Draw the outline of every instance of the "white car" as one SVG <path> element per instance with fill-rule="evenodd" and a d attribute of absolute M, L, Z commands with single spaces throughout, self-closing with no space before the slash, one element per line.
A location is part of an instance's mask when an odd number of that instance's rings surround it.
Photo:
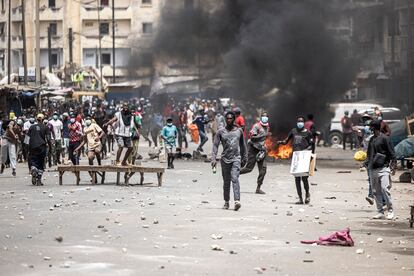
<path fill-rule="evenodd" d="M 343 135 L 342 134 L 342 129 L 341 120 L 344 116 L 345 111 L 349 112 L 350 117 L 355 109 L 360 113 L 360 111 L 373 110 L 376 108 L 383 109 L 383 106 L 377 104 L 371 103 L 336 103 L 330 105 L 330 109 L 335 114 L 331 121 L 329 136 L 329 143 L 333 145 L 342 144 Z"/>

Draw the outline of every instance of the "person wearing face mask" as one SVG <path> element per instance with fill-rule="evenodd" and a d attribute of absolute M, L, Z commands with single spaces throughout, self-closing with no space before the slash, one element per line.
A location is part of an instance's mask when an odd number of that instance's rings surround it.
<path fill-rule="evenodd" d="M 44 116 L 43 114 L 38 114 L 36 118 L 37 118 L 37 123 L 32 125 L 28 130 L 29 142 L 29 165 L 32 177 L 32 184 L 38 186 L 43 185 L 42 181 L 42 177 L 45 167 L 45 160 L 47 153 L 47 146 L 51 147 L 50 134 L 49 128 L 43 124 Z"/>
<path fill-rule="evenodd" d="M 261 189 L 267 169 L 266 159 L 266 155 L 267 151 L 265 143 L 267 137 L 271 136 L 269 124 L 269 120 L 267 112 L 263 112 L 259 122 L 253 125 L 253 126 L 249 133 L 249 139 L 247 147 L 248 156 L 246 165 L 241 169 L 240 174 L 246 174 L 251 172 L 254 168 L 257 162 L 258 166 L 259 174 L 257 182 L 256 194 L 265 194 L 265 192 Z"/>
<path fill-rule="evenodd" d="M 69 158 L 71 161 L 73 165 L 79 165 L 79 156 L 80 155 L 76 154 L 75 149 L 80 145 L 82 137 L 82 126 L 76 119 L 76 118 L 75 114 L 71 114 L 71 116 L 70 121 L 68 125 L 69 131 L 69 145 L 68 150 Z"/>
<path fill-rule="evenodd" d="M 83 131 L 84 133 L 83 139 L 79 146 L 75 150 L 78 156 L 81 148 L 86 144 L 88 145 L 88 149 L 87 158 L 88 156 L 89 165 L 93 165 L 94 160 L 95 156 L 99 165 L 101 165 L 101 153 L 102 147 L 101 138 L 103 137 L 104 133 L 101 127 L 97 124 L 92 122 L 91 117 L 87 117 L 85 121 L 85 127 Z"/>
<path fill-rule="evenodd" d="M 115 116 L 111 120 L 104 124 L 104 126 L 116 123 L 114 128 L 115 132 L 116 140 L 118 144 L 118 150 L 116 156 L 116 164 L 117 166 L 121 165 L 124 166 L 128 165 L 127 162 L 129 155 L 133 152 L 132 143 L 132 138 L 131 140 L 132 133 L 131 128 L 134 123 L 132 114 L 127 103 L 123 103 L 121 111 L 115 113 Z M 123 152 L 125 152 L 121 163 L 121 156 Z"/>
<path fill-rule="evenodd" d="M 173 119 L 168 117 L 167 121 L 167 125 L 162 129 L 161 134 L 162 139 L 165 141 L 165 150 L 167 155 L 168 165 L 168 169 L 174 169 L 174 156 L 176 149 L 176 141 L 178 137 L 178 132 L 177 128 L 173 123 Z"/>
<path fill-rule="evenodd" d="M 59 119 L 59 115 L 56 111 L 52 116 L 52 120 L 49 121 L 49 123 L 53 128 L 54 140 L 52 141 L 53 145 L 52 146 L 52 151 L 53 163 L 56 167 L 57 164 L 61 164 L 60 158 L 62 150 L 63 140 L 62 129 L 63 131 L 63 124 L 61 120 Z"/>
<path fill-rule="evenodd" d="M 240 187 L 239 178 L 242 160 L 244 164 L 247 160 L 247 152 L 245 143 L 243 130 L 235 125 L 235 114 L 231 111 L 226 113 L 225 118 L 227 127 L 219 129 L 214 140 L 213 146 L 211 166 L 216 169 L 217 163 L 217 156 L 220 143 L 222 144 L 223 148 L 221 156 L 221 166 L 222 170 L 224 203 L 223 209 L 229 209 L 230 193 L 230 187 L 232 184 L 235 204 L 233 209 L 237 211 L 241 208 L 240 197 Z"/>
<path fill-rule="evenodd" d="M 287 145 L 291 140 L 292 142 L 293 151 L 301 151 L 308 150 L 312 147 L 313 141 L 312 134 L 305 127 L 305 121 L 304 117 L 297 117 L 297 124 L 296 128 L 292 129 L 285 140 L 281 141 L 278 141 L 278 145 L 279 144 Z M 302 196 L 301 180 L 303 182 L 305 191 L 306 192 L 305 199 L 305 204 L 310 203 L 310 194 L 309 187 L 308 176 L 301 177 L 295 177 L 295 181 L 297 193 L 300 200 L 295 204 L 303 204 L 304 202 Z"/>

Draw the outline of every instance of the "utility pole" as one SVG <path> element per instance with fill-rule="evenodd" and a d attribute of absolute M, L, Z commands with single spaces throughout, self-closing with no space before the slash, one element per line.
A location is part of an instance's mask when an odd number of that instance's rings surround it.
<path fill-rule="evenodd" d="M 103 91 L 103 80 L 102 63 L 102 54 L 101 39 L 102 41 L 101 28 L 100 11 L 101 7 L 99 3 L 99 0 L 97 0 L 98 14 L 98 20 L 99 38 L 99 61 L 100 79 L 100 89 L 102 93 Z"/>
<path fill-rule="evenodd" d="M 72 28 L 69 28 L 69 61 L 71 65 L 73 62 L 73 32 Z"/>
<path fill-rule="evenodd" d="M 51 27 L 49 26 L 47 30 L 48 34 L 48 61 L 49 73 L 52 73 L 52 59 L 51 42 Z"/>
<path fill-rule="evenodd" d="M 22 0 L 21 5 L 22 3 L 22 27 L 23 45 L 23 58 L 24 76 L 24 84 L 27 85 L 27 54 L 26 35 L 26 30 L 25 11 L 25 0 Z"/>
<path fill-rule="evenodd" d="M 36 50 L 35 54 L 36 58 L 36 73 L 35 71 L 36 79 L 36 84 L 40 85 L 41 83 L 41 76 L 40 57 L 40 20 L 39 1 L 41 0 L 35 0 L 36 2 L 35 13 L 36 11 Z"/>
<path fill-rule="evenodd" d="M 11 0 L 9 0 L 8 4 L 8 84 L 11 84 Z"/>
<path fill-rule="evenodd" d="M 116 58 L 115 60 L 115 0 L 112 0 L 112 45 L 113 43 L 112 47 L 113 63 L 112 68 L 113 66 L 113 83 L 117 82 L 116 81 L 116 77 L 115 70 L 116 69 L 115 62 Z"/>

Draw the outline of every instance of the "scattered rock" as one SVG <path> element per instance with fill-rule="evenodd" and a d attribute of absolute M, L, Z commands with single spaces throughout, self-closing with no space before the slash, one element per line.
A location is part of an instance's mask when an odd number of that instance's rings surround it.
<path fill-rule="evenodd" d="M 289 216 L 293 216 L 293 213 L 291 211 L 287 211 L 286 215 Z"/>
<path fill-rule="evenodd" d="M 305 259 L 302 261 L 305 263 L 313 263 L 314 261 L 315 260 Z"/>
<path fill-rule="evenodd" d="M 363 254 L 364 252 L 364 250 L 362 249 L 357 249 L 356 252 L 358 254 Z"/>
<path fill-rule="evenodd" d="M 259 274 L 263 274 L 263 272 L 267 270 L 265 269 L 267 268 L 258 267 L 254 268 L 254 270 L 255 271 Z"/>
<path fill-rule="evenodd" d="M 51 260 L 51 258 L 47 256 L 44 256 L 43 259 L 47 261 Z"/>
<path fill-rule="evenodd" d="M 217 234 L 216 236 L 216 234 L 212 234 L 211 237 L 213 240 L 220 240 L 224 237 L 220 234 Z"/>
<path fill-rule="evenodd" d="M 55 236 L 55 241 L 59 242 L 60 244 L 63 240 L 63 237 L 61 236 L 57 236 L 56 238 Z"/>
<path fill-rule="evenodd" d="M 223 251 L 224 249 L 218 245 L 211 245 L 211 250 L 216 251 Z"/>
<path fill-rule="evenodd" d="M 158 224 L 159 223 L 157 219 L 154 219 L 153 222 L 153 224 Z"/>
<path fill-rule="evenodd" d="M 379 237 L 378 239 L 377 237 L 377 243 L 382 243 L 383 242 L 383 238 Z"/>

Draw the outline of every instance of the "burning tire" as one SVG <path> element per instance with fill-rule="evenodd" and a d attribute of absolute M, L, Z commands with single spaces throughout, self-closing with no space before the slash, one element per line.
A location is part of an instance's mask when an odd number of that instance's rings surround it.
<path fill-rule="evenodd" d="M 343 137 L 341 132 L 337 131 L 333 131 L 335 132 L 331 132 L 329 136 L 329 140 L 331 144 L 332 145 L 338 145 L 342 144 Z"/>

